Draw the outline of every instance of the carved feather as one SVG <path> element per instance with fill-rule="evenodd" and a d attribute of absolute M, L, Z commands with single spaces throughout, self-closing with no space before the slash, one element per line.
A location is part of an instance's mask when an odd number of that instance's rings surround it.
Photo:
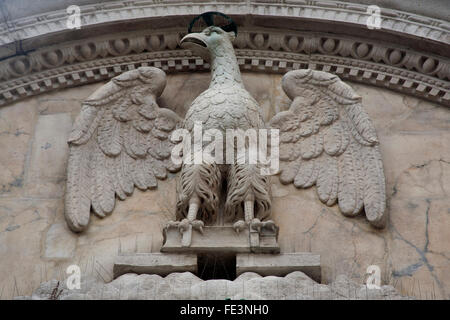
<path fill-rule="evenodd" d="M 111 182 L 113 186 L 114 190 L 115 193 L 120 200 L 125 200 L 127 196 L 120 184 L 119 178 L 116 169 L 116 159 L 121 157 L 120 156 L 118 157 L 105 157 L 105 165 L 108 172 L 108 174 L 111 178 Z"/>
<path fill-rule="evenodd" d="M 92 179 L 91 190 L 91 195 L 92 207 L 94 211 L 98 216 L 103 217 L 108 214 L 111 213 L 114 208 L 115 202 L 115 193 L 113 185 L 106 166 L 106 156 L 96 145 L 93 151 L 93 154 L 91 170 Z"/>
<path fill-rule="evenodd" d="M 138 131 L 130 125 L 126 125 L 124 128 L 123 136 L 125 150 L 128 155 L 135 159 L 145 157 L 147 153 L 146 144 L 147 135 Z"/>
<path fill-rule="evenodd" d="M 141 190 L 145 191 L 149 186 L 151 182 L 151 180 L 150 173 L 146 169 L 145 164 L 145 160 L 141 159 L 137 159 L 131 163 L 132 169 L 132 177 L 135 185 Z"/>
<path fill-rule="evenodd" d="M 90 197 L 90 191 L 85 187 L 91 184 L 89 163 L 90 153 L 90 145 L 88 144 L 78 146 L 73 144 L 70 149 L 68 164 L 68 170 L 66 187 L 65 208 L 65 217 L 70 229 L 76 232 L 82 231 L 89 224 L 91 202 Z"/>
<path fill-rule="evenodd" d="M 316 184 L 319 198 L 321 201 L 329 206 L 334 205 L 336 202 L 338 194 L 339 177 L 338 170 L 338 164 L 336 158 L 324 155 L 317 161 L 320 161 L 320 165 Z"/>
<path fill-rule="evenodd" d="M 216 215 L 219 202 L 219 198 L 217 196 L 219 192 L 221 177 L 221 173 L 217 164 L 207 165 L 209 164 L 196 165 L 184 164 L 177 186 L 177 191 L 178 195 L 176 207 L 176 212 L 177 220 L 187 216 L 187 212 L 189 205 L 189 201 L 194 194 L 203 202 L 198 215 L 198 218 L 204 221 L 211 222 Z"/>
<path fill-rule="evenodd" d="M 127 121 L 132 120 L 132 113 L 129 112 L 129 108 L 133 105 L 132 104 L 131 100 L 127 97 L 120 97 L 112 107 L 112 110 L 114 118 L 119 121 Z"/>
<path fill-rule="evenodd" d="M 286 184 L 292 183 L 294 180 L 299 170 L 302 160 L 299 158 L 293 161 L 289 162 L 287 162 L 284 166 L 284 167 L 281 171 L 280 179 L 281 183 Z"/>
<path fill-rule="evenodd" d="M 166 171 L 167 166 L 166 163 L 160 160 L 152 158 L 153 157 L 147 157 L 145 161 L 146 161 L 148 170 L 150 170 L 154 176 L 158 178 L 159 179 L 165 179 L 167 176 L 167 169 Z"/>
<path fill-rule="evenodd" d="M 343 127 L 341 121 L 337 121 L 329 126 L 323 128 L 324 136 L 324 149 L 327 154 L 333 156 L 337 156 L 343 153 L 346 149 L 349 143 L 350 139 L 349 134 Z"/>
<path fill-rule="evenodd" d="M 122 152 L 119 156 L 115 158 L 116 174 L 119 184 L 123 192 L 127 195 L 131 195 L 134 190 L 134 184 L 132 178 L 132 168 L 129 166 L 132 161 L 126 152 Z"/>
<path fill-rule="evenodd" d="M 315 159 L 311 159 L 307 161 L 302 161 L 296 176 L 295 175 L 294 183 L 293 181 L 295 187 L 302 188 L 307 188 L 315 184 L 318 174 L 319 169 L 319 165 L 317 162 L 317 165 Z"/>
<path fill-rule="evenodd" d="M 363 141 L 357 140 L 362 144 L 367 144 L 372 145 L 378 141 L 374 126 L 370 120 L 368 114 L 362 109 L 362 105 L 360 103 L 350 104 L 347 108 L 345 108 L 355 128 L 357 133 L 362 137 Z"/>
<path fill-rule="evenodd" d="M 96 129 L 100 120 L 103 116 L 105 110 L 102 109 L 100 110 L 96 107 L 85 104 L 82 107 L 82 108 L 80 113 L 76 119 L 70 134 L 69 137 L 68 142 L 79 145 L 84 144 L 90 139 L 93 133 Z"/>
<path fill-rule="evenodd" d="M 327 97 L 323 97 L 325 98 L 317 102 L 314 106 L 316 109 L 316 113 L 318 118 L 318 122 L 323 126 L 328 125 L 332 123 L 336 120 L 337 120 L 339 115 L 336 106 L 336 104 L 331 98 Z"/>
<path fill-rule="evenodd" d="M 295 152 L 296 150 L 295 145 L 297 144 L 293 143 L 283 143 L 279 145 L 280 151 L 279 149 L 280 156 L 280 160 L 283 161 L 292 161 L 296 159 L 298 157 L 299 153 Z"/>
<path fill-rule="evenodd" d="M 271 203 L 269 178 L 260 174 L 260 168 L 253 165 L 235 165 L 230 167 L 227 180 L 228 184 L 227 189 L 227 198 L 225 204 L 225 210 L 227 218 L 232 221 L 236 219 L 236 215 L 240 215 L 243 220 L 243 211 L 242 205 L 249 195 L 251 195 L 255 202 L 255 216 L 261 220 L 266 219 L 270 213 Z"/>
<path fill-rule="evenodd" d="M 363 157 L 364 170 L 365 174 L 364 179 L 365 183 L 364 188 L 364 202 L 366 217 L 374 226 L 381 228 L 385 226 L 386 220 L 386 216 L 385 212 L 386 208 L 385 179 L 379 146 L 374 146 L 372 147 L 365 147 L 361 148 L 361 153 Z"/>
<path fill-rule="evenodd" d="M 361 185 L 361 181 L 359 177 L 361 169 L 360 166 L 359 154 L 355 151 L 352 145 L 338 158 L 339 177 L 338 200 L 339 208 L 344 215 L 353 216 L 358 214 L 361 210 L 363 206 L 363 195 Z"/>
<path fill-rule="evenodd" d="M 121 152 L 122 146 L 121 123 L 113 118 L 110 108 L 105 108 L 105 110 L 102 121 L 99 122 L 98 127 L 98 142 L 99 146 L 104 153 L 109 156 L 116 156 Z"/>
<path fill-rule="evenodd" d="M 301 157 L 306 160 L 317 157 L 322 153 L 323 149 L 323 135 L 321 132 L 317 132 L 319 133 L 303 138 L 299 143 Z"/>

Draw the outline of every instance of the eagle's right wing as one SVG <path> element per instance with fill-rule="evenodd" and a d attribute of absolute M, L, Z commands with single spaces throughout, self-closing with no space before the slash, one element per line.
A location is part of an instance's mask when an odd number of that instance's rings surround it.
<path fill-rule="evenodd" d="M 338 202 L 340 210 L 344 215 L 353 216 L 357 214 L 364 208 L 366 216 L 370 223 L 377 227 L 384 227 L 386 220 L 386 207 L 385 180 L 378 140 L 374 127 L 366 112 L 362 108 L 361 99 L 352 88 L 343 82 L 336 76 L 325 72 L 310 70 L 295 70 L 287 73 L 283 78 L 282 86 L 287 95 L 293 100 L 289 110 L 276 114 L 271 121 L 271 127 L 280 129 L 280 150 L 281 170 L 280 181 L 285 184 L 292 183 L 298 188 L 306 188 L 316 185 L 318 195 L 321 201 L 330 206 Z"/>

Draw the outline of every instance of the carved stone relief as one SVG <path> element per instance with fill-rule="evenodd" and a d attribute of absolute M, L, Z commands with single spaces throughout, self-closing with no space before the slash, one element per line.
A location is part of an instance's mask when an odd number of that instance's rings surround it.
<path fill-rule="evenodd" d="M 181 128 L 195 136 L 195 126 L 199 124 L 203 130 L 214 130 L 227 136 L 230 130 L 262 130 L 272 126 L 280 134 L 281 183 L 292 183 L 298 188 L 307 188 L 316 185 L 320 200 L 329 206 L 339 203 L 339 208 L 344 215 L 355 216 L 365 209 L 366 217 L 373 226 L 383 228 L 386 222 L 386 202 L 384 172 L 375 129 L 362 107 L 361 98 L 347 85 L 331 74 L 310 69 L 290 71 L 283 78 L 282 87 L 292 102 L 290 109 L 274 116 L 267 126 L 264 122 L 259 105 L 244 87 L 233 45 L 235 34 L 211 25 L 199 33 L 190 33 L 181 40 L 181 45 L 208 60 L 212 69 L 210 86 L 193 101 L 183 121 L 171 110 L 157 107 L 156 100 L 165 88 L 165 75 L 162 70 L 152 67 L 141 67 L 118 76 L 95 92 L 84 104 L 69 138 L 70 148 L 66 200 L 66 219 L 72 231 L 83 231 L 88 225 L 91 205 L 97 216 L 103 217 L 113 212 L 116 196 L 122 200 L 132 194 L 134 186 L 142 190 L 158 186 L 155 178 L 164 179 L 167 171 L 177 171 L 180 167 L 172 162 L 172 149 L 178 141 L 171 136 L 175 129 Z M 178 181 L 176 221 L 169 222 L 164 231 L 165 243 L 161 251 L 171 252 L 191 247 L 204 250 L 205 244 L 193 240 L 194 234 L 203 234 L 205 229 L 220 225 L 222 230 L 204 232 L 212 239 L 222 232 L 228 238 L 226 228 L 233 229 L 239 234 L 245 230 L 248 251 L 239 244 L 229 250 L 237 252 L 278 252 L 277 238 L 278 228 L 271 218 L 271 190 L 268 176 L 260 172 L 260 164 L 241 163 L 234 156 L 234 137 L 231 145 L 226 142 L 225 153 L 233 151 L 231 162 L 218 162 L 183 163 Z M 173 228 L 180 233 L 179 245 L 173 243 Z"/>

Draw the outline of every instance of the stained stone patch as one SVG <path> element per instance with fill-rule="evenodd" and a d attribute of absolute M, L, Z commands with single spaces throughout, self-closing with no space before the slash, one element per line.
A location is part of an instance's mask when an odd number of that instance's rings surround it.
<path fill-rule="evenodd" d="M 69 113 L 58 113 L 60 114 L 43 115 L 39 116 L 37 122 L 35 130 L 35 135 L 33 143 L 27 184 L 29 188 L 28 193 L 31 196 L 44 197 L 57 197 L 64 194 L 64 183 L 65 181 L 68 151 L 67 139 L 72 125 L 72 120 Z"/>
<path fill-rule="evenodd" d="M 25 169 L 29 143 L 33 135 L 33 124 L 35 116 L 34 106 L 36 101 L 24 101 L 11 106 L 0 108 L 0 196 L 13 196 L 21 194 L 23 191 Z"/>
<path fill-rule="evenodd" d="M 263 276 L 267 276 L 271 275 L 276 276 L 283 276 L 295 271 L 301 271 L 305 273 L 314 280 L 320 282 L 321 278 L 320 255 L 309 253 L 296 253 L 292 254 L 237 254 L 236 259 L 236 271 L 237 275 L 252 271 L 257 273 Z"/>
<path fill-rule="evenodd" d="M 51 226 L 47 232 L 45 242 L 45 250 L 44 257 L 50 259 L 65 259 L 72 258 L 74 254 L 76 248 L 77 240 L 76 236 L 68 230 L 67 226 L 63 223 L 58 223 Z"/>
<path fill-rule="evenodd" d="M 180 272 L 187 271 L 195 273 L 197 272 L 197 256 L 193 254 L 164 254 L 156 253 L 148 254 L 142 253 L 140 254 L 127 254 L 119 255 L 115 260 L 113 272 L 115 278 L 123 274 L 132 272 L 140 274 L 152 274 L 167 275 L 174 272 Z"/>

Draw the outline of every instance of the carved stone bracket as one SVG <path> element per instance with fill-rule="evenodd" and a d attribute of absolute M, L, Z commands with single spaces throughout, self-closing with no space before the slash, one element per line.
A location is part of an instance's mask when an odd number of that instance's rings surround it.
<path fill-rule="evenodd" d="M 160 252 L 171 253 L 194 253 L 215 252 L 238 253 L 279 253 L 280 249 L 277 242 L 278 233 L 278 229 L 274 231 L 267 228 L 263 227 L 261 231 L 257 232 L 246 229 L 242 231 L 238 234 L 231 226 L 208 226 L 204 228 L 202 236 L 196 231 L 192 231 L 191 235 L 191 241 L 189 246 L 183 245 L 183 235 L 178 228 L 169 226 L 163 230 L 164 242 Z"/>

